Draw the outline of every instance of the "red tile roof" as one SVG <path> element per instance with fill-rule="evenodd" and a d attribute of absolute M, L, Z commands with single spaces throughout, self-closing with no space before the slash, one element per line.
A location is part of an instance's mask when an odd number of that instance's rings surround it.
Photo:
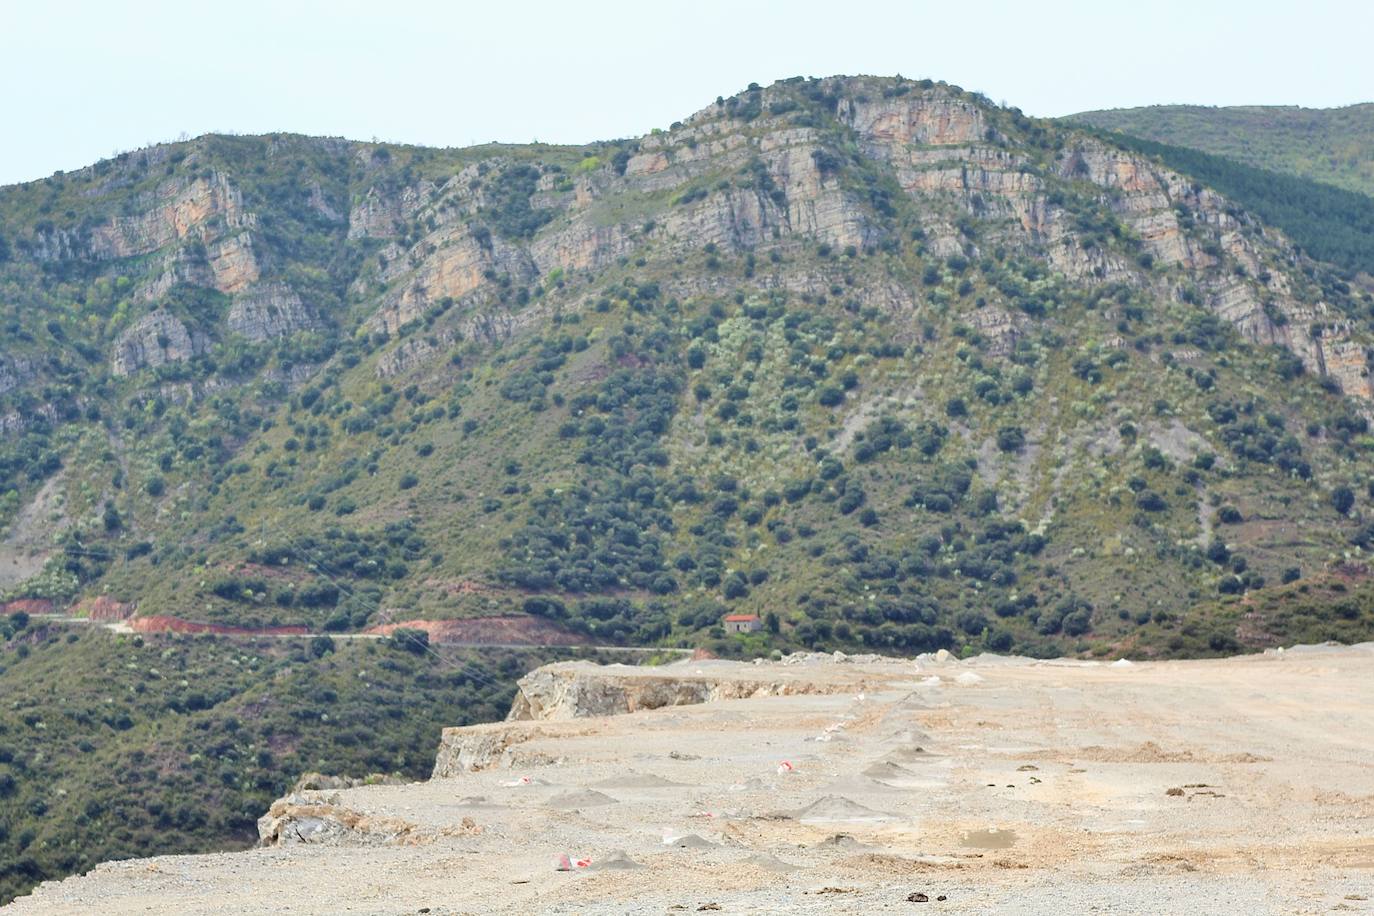
<path fill-rule="evenodd" d="M 725 616 L 724 620 L 727 622 L 749 622 L 756 621 L 760 618 L 756 615 L 750 614 L 735 614 Z"/>

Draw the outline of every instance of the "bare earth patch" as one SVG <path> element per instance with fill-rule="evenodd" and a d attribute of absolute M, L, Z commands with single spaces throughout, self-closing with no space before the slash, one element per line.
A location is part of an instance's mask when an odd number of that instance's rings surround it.
<path fill-rule="evenodd" d="M 1039 913 L 1053 912 L 1289 914 L 1360 910 L 1374 890 L 1374 645 L 1300 649 L 1232 659 L 1113 666 L 1086 662 L 983 658 L 966 661 L 812 658 L 791 664 L 688 661 L 652 669 L 578 668 L 579 692 L 596 703 L 598 676 L 620 691 L 676 677 L 679 698 L 730 696 L 721 685 L 795 681 L 806 688 L 588 718 L 563 704 L 566 721 L 517 721 L 447 730 L 444 740 L 450 758 L 462 747 L 466 763 L 424 783 L 299 792 L 277 802 L 262 823 L 267 847 L 244 853 L 165 857 L 104 864 L 85 876 L 48 884 L 12 905 L 13 913 L 498 913 L 863 913 L 878 912 Z"/>

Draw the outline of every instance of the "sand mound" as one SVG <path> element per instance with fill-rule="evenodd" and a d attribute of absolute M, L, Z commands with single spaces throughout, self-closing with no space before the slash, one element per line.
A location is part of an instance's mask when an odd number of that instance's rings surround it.
<path fill-rule="evenodd" d="M 892 820 L 893 816 L 869 808 L 843 796 L 829 795 L 821 798 L 796 812 L 792 817 L 802 822 L 863 821 L 873 821 Z"/>
<path fill-rule="evenodd" d="M 868 850 L 875 848 L 859 841 L 849 834 L 836 833 L 817 843 L 815 848 L 839 850 L 848 852 Z"/>
<path fill-rule="evenodd" d="M 915 776 L 912 772 L 894 762 L 884 760 L 873 764 L 861 771 L 862 775 L 878 781 L 889 780 L 900 780 Z"/>
<path fill-rule="evenodd" d="M 688 834 L 681 836 L 672 838 L 665 841 L 664 845 L 676 848 L 714 848 L 720 845 L 704 838 L 697 834 Z"/>
<path fill-rule="evenodd" d="M 759 853 L 748 857 L 745 861 L 764 870 L 777 873 L 784 873 L 797 870 L 799 866 L 793 865 L 766 853 Z"/>
<path fill-rule="evenodd" d="M 653 774 L 632 773 L 621 776 L 614 776 L 591 784 L 599 788 L 619 788 L 623 789 L 679 787 L 685 785 Z"/>
<path fill-rule="evenodd" d="M 902 747 L 911 746 L 918 746 L 930 741 L 930 737 L 927 733 L 915 729 L 905 728 L 888 735 L 881 740 L 884 744 Z"/>
<path fill-rule="evenodd" d="M 630 870 L 643 868 L 643 865 L 630 859 L 623 850 L 616 850 L 599 859 L 594 859 L 590 866 L 590 870 Z"/>
<path fill-rule="evenodd" d="M 919 745 L 909 745 L 892 749 L 881 757 L 879 761 L 903 765 L 925 762 L 936 757 Z"/>
<path fill-rule="evenodd" d="M 546 802 L 546 806 L 566 810 L 609 805 L 618 803 L 616 799 L 594 790 L 584 789 L 562 793 L 551 798 Z"/>

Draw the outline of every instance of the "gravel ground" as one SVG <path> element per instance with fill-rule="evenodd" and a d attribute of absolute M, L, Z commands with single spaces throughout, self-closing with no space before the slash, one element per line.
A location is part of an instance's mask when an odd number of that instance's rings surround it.
<path fill-rule="evenodd" d="M 656 670 L 688 678 L 803 673 L 832 692 L 733 700 L 553 723 L 545 729 L 514 724 L 505 766 L 422 783 L 302 793 L 274 806 L 281 845 L 239 853 L 145 859 L 103 864 L 84 876 L 46 884 L 5 909 L 7 914 L 118 913 L 791 913 L 1374 913 L 1374 645 L 1347 648 L 1314 648 L 1225 660 L 1116 665 L 1012 659 L 816 662 L 802 666 L 681 663 Z M 572 870 L 554 867 L 564 853 Z"/>

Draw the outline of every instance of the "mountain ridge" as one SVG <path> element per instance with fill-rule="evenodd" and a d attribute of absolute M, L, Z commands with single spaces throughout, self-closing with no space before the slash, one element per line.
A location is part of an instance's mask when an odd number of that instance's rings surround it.
<path fill-rule="evenodd" d="M 401 392 L 378 392 L 360 413 L 363 387 L 387 388 L 423 369 L 434 388 L 436 356 L 490 352 L 573 309 L 616 304 L 604 288 L 618 289 L 628 315 L 652 313 L 673 299 L 738 295 L 826 297 L 846 288 L 858 311 L 876 310 L 908 348 L 921 348 L 914 314 L 964 309 L 974 324 L 955 334 L 976 334 L 991 357 L 1015 368 L 1015 348 L 1046 310 L 1032 287 L 1062 285 L 1102 289 L 1115 282 L 1121 297 L 1200 298 L 1246 338 L 1289 350 L 1310 373 L 1364 401 L 1371 391 L 1359 337 L 1363 330 L 1324 301 L 1349 285 L 1338 279 L 1306 284 L 1309 304 L 1293 296 L 1287 265 L 1301 262 L 1272 231 L 1232 215 L 1229 203 L 1136 156 L 932 82 L 839 78 L 781 83 L 708 106 L 662 133 L 616 144 L 439 151 L 273 135 L 263 138 L 216 137 L 137 153 L 130 160 L 165 173 L 128 193 L 129 176 L 113 165 L 91 167 L 86 198 L 101 201 L 118 188 L 127 214 L 105 207 L 65 225 L 39 218 L 14 243 L 22 258 L 51 274 L 131 263 L 154 267 L 114 308 L 106 330 L 110 381 L 160 372 L 153 409 L 208 395 L 239 367 L 258 372 L 259 423 L 272 422 L 273 400 L 297 386 L 316 399 L 314 379 L 341 378 L 350 359 L 372 362 L 372 380 L 348 398 L 336 380 L 333 409 L 358 413 L 331 425 L 365 436 L 379 410 L 396 411 Z M 563 333 L 563 342 L 508 379 L 486 365 L 504 400 L 545 410 L 543 376 L 581 357 L 592 340 Z M 1053 275 L 973 288 L 970 253 L 997 245 L 1046 262 Z M 276 438 L 286 460 L 261 470 L 280 474 L 326 428 L 316 404 L 297 401 L 294 436 L 259 430 L 257 451 Z M 412 407 L 412 426 L 457 418 L 467 381 L 458 380 L 443 407 Z M 901 201 L 919 239 L 906 240 L 923 264 L 920 276 L 904 263 L 893 226 Z M 797 269 L 759 264 L 755 253 L 802 241 L 819 246 L 794 255 Z M 853 388 L 820 386 L 820 375 L 795 384 L 847 411 Z M 511 572 L 488 564 L 483 587 L 529 586 L 545 577 Z M 659 252 L 648 283 L 613 278 L 646 250 Z M 871 406 L 851 415 L 834 439 L 844 453 L 863 431 Z M 707 323 L 769 321 L 768 306 L 736 301 L 737 319 L 710 315 Z M 420 560 L 424 538 L 395 529 L 387 536 L 409 559 Z M 209 489 L 236 484 L 245 471 L 243 459 L 228 462 Z M 286 553 L 246 549 L 238 560 L 260 568 Z M 293 199 L 289 212 L 245 205 L 244 194 L 268 203 Z M 1104 205 L 1069 196 L 1081 188 L 1118 197 Z M 750 397 L 733 389 L 719 411 L 730 415 Z M 741 277 L 727 276 L 720 266 L 729 255 L 743 259 Z M 937 427 L 953 417 L 937 407 L 920 421 Z M 978 245 L 979 222 L 991 224 L 997 243 Z M 283 517 L 259 514 L 257 540 Z M 289 179 L 265 167 L 295 157 Z M 414 526 L 393 508 L 375 520 Z M 664 402 L 660 425 L 670 424 L 679 407 Z M 1152 278 L 1156 261 L 1181 281 Z M 1099 344 L 1098 359 L 1131 347 Z M 1162 205 L 1175 196 L 1195 217 Z M 26 423 L 23 412 L 10 412 L 8 430 Z M 38 185 L 0 196 L 32 198 Z M 51 401 L 28 414 L 53 417 Z M 292 471 L 302 483 L 334 484 Z M 651 373 L 655 385 L 684 386 Z M 1190 289 L 1195 274 L 1211 288 Z"/>
<path fill-rule="evenodd" d="M 1374 193 L 1374 157 L 1368 152 L 1374 139 L 1374 103 L 1367 102 L 1334 108 L 1310 108 L 1295 106 L 1220 106 L 1164 105 L 1091 111 L 1065 116 L 1065 120 L 1085 123 L 1163 143 L 1199 149 L 1256 167 L 1303 176 L 1369 195 Z"/>

